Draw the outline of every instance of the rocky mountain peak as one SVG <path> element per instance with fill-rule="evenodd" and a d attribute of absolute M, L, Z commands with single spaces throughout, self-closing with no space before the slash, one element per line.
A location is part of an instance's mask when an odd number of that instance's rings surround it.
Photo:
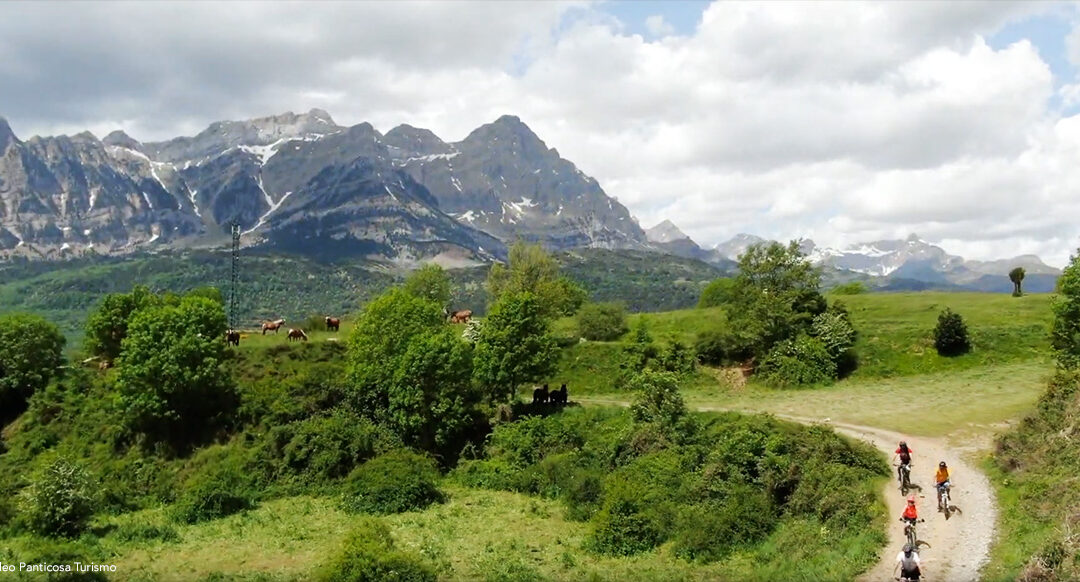
<path fill-rule="evenodd" d="M 449 153 L 453 148 L 428 129 L 417 128 L 406 124 L 402 124 L 392 129 L 385 134 L 383 141 L 389 146 L 397 148 L 406 154 L 431 155 Z"/>
<path fill-rule="evenodd" d="M 690 237 L 683 232 L 673 223 L 669 219 L 664 221 L 645 231 L 648 241 L 659 243 L 667 243 L 685 239 L 689 240 Z"/>
<path fill-rule="evenodd" d="M 121 130 L 114 130 L 107 135 L 102 141 L 105 145 L 121 147 L 133 150 L 138 150 L 141 146 L 140 142 L 139 142 Z"/>
<path fill-rule="evenodd" d="M 0 116 L 0 150 L 5 149 L 9 144 L 18 142 L 18 140 L 7 121 L 4 117 Z"/>
<path fill-rule="evenodd" d="M 464 148 L 474 148 L 505 149 L 512 155 L 520 154 L 529 157 L 549 156 L 558 157 L 558 153 L 548 149 L 545 143 L 523 122 L 517 116 L 509 115 L 503 115 L 493 122 L 482 126 L 473 131 L 461 143 Z"/>

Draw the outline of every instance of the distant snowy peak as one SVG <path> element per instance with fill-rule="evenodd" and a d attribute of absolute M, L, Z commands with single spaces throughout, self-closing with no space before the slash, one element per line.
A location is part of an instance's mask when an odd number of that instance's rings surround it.
<path fill-rule="evenodd" d="M 738 260 L 738 257 L 745 252 L 747 248 L 754 244 L 765 242 L 766 239 L 750 234 L 741 233 L 736 235 L 731 239 L 722 243 L 717 244 L 713 249 L 722 257 L 733 260 Z"/>
<path fill-rule="evenodd" d="M 668 243 L 681 240 L 688 240 L 691 238 L 683 232 L 673 223 L 669 220 L 665 220 L 651 228 L 645 230 L 648 242 L 661 243 Z"/>

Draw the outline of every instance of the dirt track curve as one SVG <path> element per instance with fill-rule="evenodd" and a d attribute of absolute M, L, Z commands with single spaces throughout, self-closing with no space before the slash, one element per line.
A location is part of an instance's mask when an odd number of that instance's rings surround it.
<path fill-rule="evenodd" d="M 839 433 L 871 443 L 891 459 L 900 440 L 906 440 L 913 451 L 911 479 L 917 501 L 918 515 L 926 521 L 918 525 L 918 537 L 927 544 L 920 544 L 920 556 L 923 566 L 923 580 L 927 582 L 974 582 L 979 580 L 979 571 L 987 561 L 997 519 L 997 509 L 992 488 L 985 475 L 941 439 L 907 436 L 885 430 L 811 418 L 775 415 L 779 418 L 807 424 L 822 423 L 834 428 Z M 887 524 L 888 541 L 876 566 L 858 578 L 859 582 L 886 582 L 895 580 L 893 572 L 897 556 L 906 542 L 900 517 L 904 509 L 906 497 L 901 494 L 893 467 L 893 474 L 883 489 L 889 517 Z M 933 475 L 940 460 L 947 461 L 952 476 L 951 505 L 955 510 L 949 519 L 937 511 Z M 697 407 L 703 411 L 724 411 L 732 409 L 712 407 Z M 625 404 L 615 401 L 589 400 L 598 404 Z M 738 410 L 749 414 L 754 410 Z"/>

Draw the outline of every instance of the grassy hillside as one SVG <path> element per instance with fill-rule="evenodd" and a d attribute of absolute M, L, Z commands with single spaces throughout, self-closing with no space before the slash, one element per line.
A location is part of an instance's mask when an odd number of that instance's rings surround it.
<path fill-rule="evenodd" d="M 991 562 L 986 571 L 988 580 L 1036 580 L 1051 582 L 1080 579 L 1080 447 L 1080 376 L 1062 373 L 1054 377 L 1039 400 L 1035 411 L 999 440 L 992 460 L 987 463 L 987 468 L 996 487 L 1002 514 L 998 541 L 993 550 Z"/>
<path fill-rule="evenodd" d="M 103 294 L 128 291 L 137 284 L 181 293 L 203 285 L 229 289 L 231 263 L 229 253 L 192 252 L 180 254 L 138 255 L 122 258 L 79 259 L 66 262 L 0 262 L 0 312 L 27 311 L 39 314 L 58 324 L 74 347 L 82 340 L 82 329 L 86 316 Z M 330 264 L 295 256 L 266 255 L 245 250 L 241 260 L 239 306 L 241 327 L 251 327 L 264 320 L 282 317 L 295 323 L 315 314 L 347 315 L 353 313 L 367 300 L 401 279 L 371 263 L 353 261 Z M 631 311 L 659 311 L 694 306 L 705 283 L 719 275 L 720 271 L 702 262 L 652 253 L 590 249 L 556 255 L 567 274 L 585 287 L 596 301 L 622 300 Z M 485 311 L 487 299 L 484 284 L 488 267 L 451 270 L 455 309 L 470 309 L 480 315 Z"/>

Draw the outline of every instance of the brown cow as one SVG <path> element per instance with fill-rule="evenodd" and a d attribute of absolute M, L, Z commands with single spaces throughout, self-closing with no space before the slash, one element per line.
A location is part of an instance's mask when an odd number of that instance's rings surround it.
<path fill-rule="evenodd" d="M 275 321 L 269 322 L 264 322 L 262 325 L 262 334 L 265 335 L 267 331 L 272 331 L 276 334 L 278 329 L 282 327 L 285 322 L 284 317 Z"/>
<path fill-rule="evenodd" d="M 467 323 L 470 319 L 472 315 L 472 310 L 462 310 L 460 311 L 456 311 L 451 314 L 450 319 L 450 323 Z"/>
<path fill-rule="evenodd" d="M 338 331 L 340 324 L 340 319 L 327 316 L 326 315 L 325 320 L 327 331 Z"/>
<path fill-rule="evenodd" d="M 292 341 L 297 340 L 307 341 L 308 337 L 302 329 L 288 329 L 288 341 Z"/>
<path fill-rule="evenodd" d="M 232 345 L 239 346 L 240 338 L 240 332 L 235 330 L 228 330 L 225 335 L 226 340 L 228 345 Z"/>

